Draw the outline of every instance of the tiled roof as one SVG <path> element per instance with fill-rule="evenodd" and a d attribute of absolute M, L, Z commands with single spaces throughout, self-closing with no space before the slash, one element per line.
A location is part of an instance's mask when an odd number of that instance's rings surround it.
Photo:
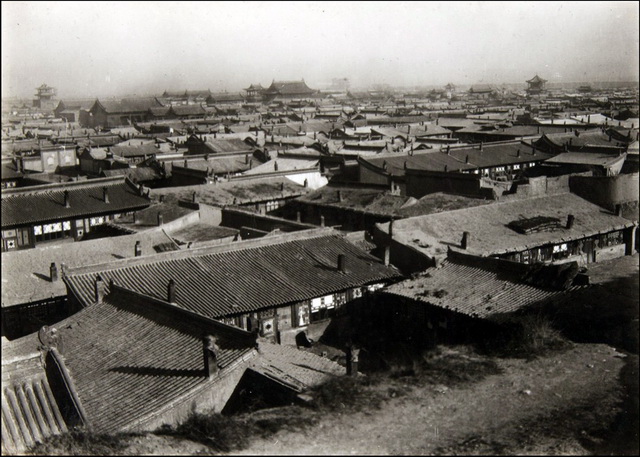
<path fill-rule="evenodd" d="M 433 152 L 415 153 L 411 156 L 404 154 L 385 155 L 384 157 L 374 156 L 368 156 L 357 158 L 360 164 L 368 165 L 377 169 L 382 172 L 388 173 L 394 176 L 404 176 L 406 169 L 414 169 L 432 171 L 445 171 L 445 166 L 448 171 L 454 171 L 476 169 L 474 165 L 465 163 L 464 159 L 460 160 L 453 156 L 445 153 Z M 386 164 L 386 171 L 384 168 Z"/>
<path fill-rule="evenodd" d="M 445 147 L 438 152 L 417 152 L 412 155 L 404 154 L 398 154 L 370 157 L 363 157 L 359 158 L 360 163 L 368 164 L 382 171 L 386 162 L 386 172 L 394 176 L 404 176 L 406 169 L 433 171 L 445 171 L 445 165 L 448 171 L 452 172 L 524 163 L 549 159 L 556 154 L 538 151 L 533 155 L 533 150 L 529 144 L 518 142 L 495 144 L 484 144 L 481 151 L 478 146 L 471 147 L 457 146 L 450 148 L 449 155 Z"/>
<path fill-rule="evenodd" d="M 111 433 L 130 429 L 168 408 L 185 396 L 199 389 L 215 389 L 216 382 L 226 371 L 233 370 L 240 363 L 255 355 L 255 335 L 184 311 L 174 305 L 117 287 L 99 303 L 89 307 L 55 325 L 62 344 L 61 353 L 66 367 L 73 381 L 90 427 L 98 433 Z M 221 351 L 217 359 L 221 374 L 209 379 L 204 372 L 202 337 L 209 334 L 215 336 Z"/>
<path fill-rule="evenodd" d="M 58 269 L 58 277 L 62 278 L 61 263 L 71 268 L 91 264 L 109 262 L 115 259 L 134 257 L 136 242 L 140 242 L 141 253 L 145 256 L 159 252 L 158 246 L 170 243 L 175 251 L 179 247 L 160 228 L 153 230 L 148 230 L 141 234 L 136 234 L 102 238 L 73 243 L 55 244 L 47 244 L 32 249 L 2 253 L 2 307 L 11 306 L 67 295 L 66 284 L 61 280 L 50 282 L 50 265 L 55 262 Z"/>
<path fill-rule="evenodd" d="M 216 155 L 210 155 L 206 158 L 197 159 L 186 156 L 187 162 L 187 169 L 194 170 L 204 171 L 208 170 L 215 174 L 236 173 L 249 170 L 251 165 L 262 163 L 258 159 L 241 154 L 235 154 L 233 155 L 226 155 L 218 158 Z M 184 160 L 176 160 L 171 162 L 171 172 L 176 167 L 184 167 Z"/>
<path fill-rule="evenodd" d="M 160 152 L 160 148 L 158 148 L 154 142 L 150 142 L 144 141 L 140 140 L 140 144 L 131 143 L 127 144 L 116 144 L 110 148 L 111 152 L 115 155 L 127 158 L 128 157 L 138 157 L 148 155 L 158 154 Z"/>
<path fill-rule="evenodd" d="M 345 374 L 345 368 L 326 358 L 293 347 L 263 342 L 259 342 L 259 354 L 250 365 L 251 369 L 263 375 L 299 392 L 316 386 L 334 377 Z"/>
<path fill-rule="evenodd" d="M 139 231 L 144 230 L 158 226 L 158 215 L 161 214 L 163 219 L 164 224 L 180 219 L 187 215 L 197 212 L 197 210 L 178 205 L 176 202 L 156 202 L 145 208 L 135 212 L 135 224 L 133 215 L 123 215 L 113 220 L 111 223 L 128 229 L 134 231 Z"/>
<path fill-rule="evenodd" d="M 56 110 L 64 109 L 65 110 L 90 110 L 94 103 L 95 99 L 88 98 L 90 99 L 64 99 L 59 102 Z"/>
<path fill-rule="evenodd" d="M 565 290 L 541 287 L 529 284 L 529 277 L 544 274 L 540 269 L 555 269 L 553 273 L 557 274 L 558 266 L 547 266 L 539 267 L 496 259 L 482 259 L 462 254 L 451 253 L 439 268 L 431 268 L 410 279 L 391 285 L 383 291 L 388 294 L 397 295 L 473 317 L 500 321 L 507 315 L 532 305 L 565 295 L 576 289 L 574 285 Z M 567 270 L 567 281 L 571 280 L 571 271 Z"/>
<path fill-rule="evenodd" d="M 429 214 L 491 203 L 491 201 L 480 199 L 442 193 L 434 193 L 426 195 L 417 200 L 415 198 L 392 195 L 387 192 L 382 192 L 376 188 L 355 188 L 326 186 L 297 199 L 298 201 L 314 205 L 353 209 L 376 215 L 406 217 Z M 339 198 L 338 191 L 342 193 L 342 202 Z"/>
<path fill-rule="evenodd" d="M 168 115 L 172 107 L 168 106 L 153 106 L 149 108 L 149 112 L 154 116 L 164 116 Z"/>
<path fill-rule="evenodd" d="M 242 174 L 247 175 L 256 175 L 278 171 L 280 172 L 285 171 L 306 170 L 311 169 L 317 169 L 319 163 L 317 158 L 306 159 L 296 158 L 279 157 L 247 170 Z M 277 170 L 274 169 L 277 165 Z"/>
<path fill-rule="evenodd" d="M 244 141 L 240 139 L 235 138 L 227 139 L 212 139 L 210 138 L 205 141 L 206 146 L 210 149 L 215 153 L 231 153 L 236 152 L 240 153 L 245 152 L 252 152 L 255 148 L 251 146 Z"/>
<path fill-rule="evenodd" d="M 239 233 L 239 230 L 230 227 L 218 226 L 202 223 L 195 223 L 170 232 L 171 237 L 184 243 L 193 242 L 198 242 L 222 239 L 235 236 Z"/>
<path fill-rule="evenodd" d="M 370 125 L 397 124 L 409 124 L 422 122 L 429 121 L 431 117 L 424 115 L 412 115 L 410 116 L 382 116 L 367 118 L 367 124 Z"/>
<path fill-rule="evenodd" d="M 494 89 L 493 89 L 491 85 L 487 84 L 475 84 L 477 85 L 473 85 L 470 89 L 470 92 L 475 93 L 480 93 L 493 92 Z"/>
<path fill-rule="evenodd" d="M 198 105 L 173 105 L 170 109 L 174 114 L 178 116 L 195 115 L 203 115 L 207 113 L 202 106 Z"/>
<path fill-rule="evenodd" d="M 145 166 L 145 167 L 139 166 L 135 168 L 127 168 L 108 170 L 103 170 L 102 175 L 106 177 L 125 176 L 134 182 L 143 182 L 156 180 L 164 178 L 163 176 L 159 171 L 152 167 Z"/>
<path fill-rule="evenodd" d="M 450 154 L 454 157 L 462 162 L 466 162 L 467 155 L 469 158 L 469 164 L 477 168 L 482 168 L 524 163 L 549 159 L 556 154 L 538 150 L 534 151 L 528 144 L 519 142 L 508 142 L 510 143 L 492 144 L 484 144 L 481 151 L 478 147 L 456 147 L 450 149 Z M 441 149 L 441 154 L 446 150 Z"/>
<path fill-rule="evenodd" d="M 96 105 L 102 107 L 106 112 L 111 114 L 122 113 L 146 112 L 150 108 L 155 106 L 157 107 L 163 105 L 155 98 L 130 98 L 128 99 L 123 99 L 118 101 L 110 100 L 96 100 L 94 105 L 91 109 L 93 110 Z"/>
<path fill-rule="evenodd" d="M 265 94 L 298 95 L 308 95 L 316 92 L 315 90 L 308 87 L 304 81 L 274 81 L 270 86 L 270 87 L 264 90 Z"/>
<path fill-rule="evenodd" d="M 191 200 L 195 191 L 198 202 L 214 206 L 221 206 L 238 205 L 268 201 L 276 199 L 301 196 L 305 194 L 311 190 L 293 182 L 285 177 L 277 177 L 263 178 L 258 176 L 254 179 L 238 181 L 233 180 L 212 185 L 208 184 L 201 185 L 151 189 L 151 196 L 165 195 L 169 198 L 180 200 Z"/>
<path fill-rule="evenodd" d="M 536 83 L 547 82 L 547 80 L 541 78 L 536 74 L 533 78 L 525 82 L 532 83 Z"/>
<path fill-rule="evenodd" d="M 28 448 L 52 436 L 67 432 L 67 425 L 63 419 L 46 376 L 40 352 L 34 344 L 30 354 L 14 357 L 12 347 L 16 344 L 3 342 L 2 349 L 3 356 L 2 369 L 2 454 L 15 455 L 24 453 Z"/>
<path fill-rule="evenodd" d="M 165 297 L 168 281 L 173 278 L 176 282 L 176 303 L 183 308 L 213 318 L 238 314 L 313 298 L 370 283 L 393 279 L 398 275 L 395 269 L 382 265 L 379 259 L 361 251 L 330 229 L 309 232 L 307 231 L 255 241 L 238 242 L 231 245 L 191 250 L 183 255 L 163 254 L 147 259 L 143 263 L 122 261 L 83 271 L 71 272 L 64 280 L 85 305 L 92 303 L 94 282 L 97 271 L 107 281 L 114 279 L 116 283 L 156 297 Z M 346 255 L 347 273 L 340 272 L 337 268 L 338 254 Z"/>
<path fill-rule="evenodd" d="M 39 140 L 29 139 L 27 140 L 20 140 L 12 142 L 3 141 L 1 145 L 3 155 L 7 154 L 9 155 L 21 152 L 38 151 L 45 149 L 54 147 L 53 143 L 47 140 Z"/>
<path fill-rule="evenodd" d="M 12 227 L 31 224 L 103 214 L 125 212 L 143 208 L 149 205 L 149 199 L 140 195 L 135 185 L 126 179 L 118 178 L 101 178 L 91 180 L 20 188 L 15 190 L 3 191 L 1 203 L 2 227 Z M 103 187 L 108 189 L 109 203 L 103 201 Z M 70 206 L 65 208 L 64 199 L 64 194 L 67 190 Z"/>
<path fill-rule="evenodd" d="M 592 152 L 566 152 L 558 155 L 547 160 L 546 163 L 568 164 L 572 164 L 595 165 L 605 167 L 610 167 L 621 161 L 625 160 L 626 154 L 621 155 L 619 154 L 611 154 Z"/>
<path fill-rule="evenodd" d="M 463 231 L 470 231 L 470 239 L 467 249 L 468 253 L 486 256 L 519 251 L 543 245 L 561 243 L 632 226 L 633 222 L 617 216 L 571 193 L 564 193 L 553 195 L 514 201 L 508 201 L 398 220 L 394 224 L 393 234 L 394 239 L 413 246 L 431 257 L 446 252 L 449 246 L 459 246 Z M 557 218 L 561 221 L 559 227 L 550 231 L 542 231 L 523 235 L 506 226 L 512 221 L 536 216 Z M 572 228 L 568 229 L 564 228 L 569 213 L 575 216 Z M 383 224 L 385 231 L 388 224 Z"/>
<path fill-rule="evenodd" d="M 544 135 L 533 144 L 539 145 L 541 147 L 549 146 L 555 149 L 563 148 L 565 144 L 572 149 L 581 148 L 587 146 L 593 146 L 605 148 L 623 148 L 627 146 L 627 141 L 619 141 L 614 138 L 610 138 L 607 134 L 597 129 L 597 131 L 580 132 L 577 136 L 572 132 L 549 133 Z"/>

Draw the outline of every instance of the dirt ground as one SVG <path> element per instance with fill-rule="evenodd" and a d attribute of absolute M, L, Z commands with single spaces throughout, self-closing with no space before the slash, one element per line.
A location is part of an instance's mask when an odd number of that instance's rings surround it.
<path fill-rule="evenodd" d="M 613 422 L 619 410 L 620 392 L 617 379 L 624 364 L 624 356 L 607 345 L 577 345 L 564 353 L 528 362 L 514 359 L 498 360 L 504 373 L 490 376 L 476 384 L 454 388 L 443 386 L 414 387 L 407 396 L 390 399 L 381 410 L 325 418 L 312 429 L 303 433 L 280 432 L 268 440 L 259 440 L 239 454 L 289 454 L 302 455 L 325 454 L 417 454 L 422 455 L 445 454 L 590 454 L 602 440 L 603 429 Z"/>

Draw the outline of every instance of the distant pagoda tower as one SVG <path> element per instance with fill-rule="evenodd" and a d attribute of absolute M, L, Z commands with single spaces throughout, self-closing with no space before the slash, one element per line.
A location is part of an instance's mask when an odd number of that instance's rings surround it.
<path fill-rule="evenodd" d="M 37 92 L 33 101 L 33 107 L 38 108 L 42 110 L 54 110 L 57 104 L 56 93 L 56 89 L 52 87 L 45 84 L 43 84 L 37 88 Z"/>
<path fill-rule="evenodd" d="M 545 92 L 545 84 L 547 80 L 541 78 L 536 74 L 531 80 L 526 81 L 528 85 L 527 92 L 530 95 L 538 95 Z"/>
<path fill-rule="evenodd" d="M 264 88 L 259 83 L 257 84 L 252 84 L 247 88 L 243 89 L 246 93 L 248 101 L 258 101 L 261 99 L 261 95 L 264 90 Z"/>
<path fill-rule="evenodd" d="M 446 94 L 446 98 L 451 99 L 454 93 L 455 93 L 456 87 L 454 84 L 450 83 L 448 83 L 444 88 Z"/>

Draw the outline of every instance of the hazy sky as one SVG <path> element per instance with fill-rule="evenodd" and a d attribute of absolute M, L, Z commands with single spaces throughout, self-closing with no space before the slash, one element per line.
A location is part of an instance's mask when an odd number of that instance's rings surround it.
<path fill-rule="evenodd" d="M 270 84 L 272 80 L 301 80 L 316 89 L 331 82 L 331 78 L 348 77 L 355 88 L 380 83 L 409 86 L 428 85 L 522 82 L 537 73 L 552 82 L 638 81 L 639 60 L 639 2 L 227 2 L 2 2 L 2 96 L 31 97 L 42 82 L 57 88 L 59 97 L 90 96 L 113 96 L 137 93 L 160 93 L 167 90 L 202 89 L 238 91 L 252 83 Z"/>

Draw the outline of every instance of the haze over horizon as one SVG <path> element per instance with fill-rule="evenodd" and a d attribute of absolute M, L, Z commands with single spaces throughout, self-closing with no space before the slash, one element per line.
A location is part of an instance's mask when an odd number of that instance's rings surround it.
<path fill-rule="evenodd" d="M 639 81 L 639 10 L 637 2 L 383 2 L 179 2 L 2 2 L 2 96 L 31 98 L 42 82 L 57 88 L 59 98 L 121 96 L 127 94 L 161 94 L 164 90 L 177 91 L 186 90 L 239 91 L 254 82 L 267 86 L 274 80 L 299 80 L 303 78 L 312 89 L 327 86 L 333 78 L 349 77 L 352 87 L 363 88 L 378 84 L 406 86 L 522 83 L 537 73 L 551 83 Z"/>

